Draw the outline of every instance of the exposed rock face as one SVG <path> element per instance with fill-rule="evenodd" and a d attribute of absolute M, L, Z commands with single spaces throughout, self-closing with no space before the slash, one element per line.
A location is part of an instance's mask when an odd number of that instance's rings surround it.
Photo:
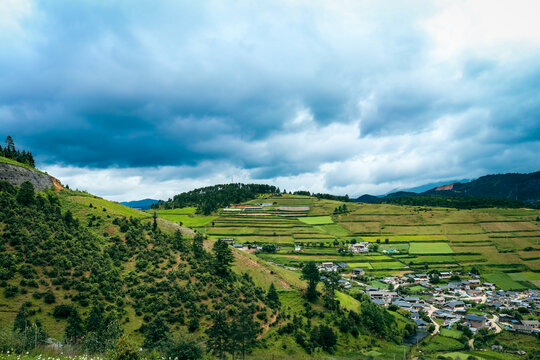
<path fill-rule="evenodd" d="M 53 180 L 57 180 L 50 176 L 36 171 L 29 170 L 29 169 L 9 164 L 0 163 L 0 181 L 7 181 L 16 186 L 20 186 L 24 181 L 30 181 L 34 186 L 38 190 L 43 190 L 55 186 Z"/>

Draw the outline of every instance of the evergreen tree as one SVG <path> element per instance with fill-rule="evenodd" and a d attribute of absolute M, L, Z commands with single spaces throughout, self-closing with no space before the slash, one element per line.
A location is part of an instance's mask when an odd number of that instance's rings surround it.
<path fill-rule="evenodd" d="M 182 252 L 186 250 L 186 245 L 181 231 L 180 230 L 176 230 L 172 238 L 172 243 L 173 249 L 177 250 Z"/>
<path fill-rule="evenodd" d="M 230 274 L 231 266 L 234 260 L 234 256 L 230 247 L 225 241 L 218 240 L 214 244 L 213 248 L 214 252 L 214 267 L 217 274 L 221 276 L 226 276 Z"/>
<path fill-rule="evenodd" d="M 30 324 L 29 317 L 30 317 L 30 313 L 29 308 L 32 304 L 29 302 L 24 302 L 20 307 L 15 319 L 14 324 L 13 330 L 17 332 L 24 332 Z"/>
<path fill-rule="evenodd" d="M 76 307 L 72 307 L 71 312 L 67 320 L 68 324 L 65 330 L 65 338 L 67 342 L 72 343 L 77 343 L 81 340 L 84 335 L 84 331 L 83 322 Z"/>
<path fill-rule="evenodd" d="M 271 283 L 268 292 L 266 296 L 266 303 L 273 309 L 279 309 L 281 305 L 280 299 L 278 294 L 274 285 L 274 283 Z"/>
<path fill-rule="evenodd" d="M 204 256 L 203 240 L 204 238 L 202 234 L 200 233 L 196 233 L 193 240 L 193 251 L 194 255 L 196 258 L 200 258 Z"/>
<path fill-rule="evenodd" d="M 154 211 L 153 216 L 153 222 L 152 231 L 155 232 L 156 232 L 158 226 L 157 223 L 157 213 L 158 212 Z"/>
<path fill-rule="evenodd" d="M 145 339 L 143 345 L 144 348 L 151 349 L 161 346 L 168 336 L 170 332 L 169 327 L 165 323 L 162 317 L 159 315 L 154 318 L 152 322 L 144 326 L 143 331 L 145 335 Z"/>
<path fill-rule="evenodd" d="M 328 272 L 324 281 L 325 292 L 323 296 L 324 302 L 324 306 L 330 310 L 335 310 L 339 308 L 339 301 L 335 299 L 335 290 L 338 288 L 340 276 L 335 272 Z"/>
<path fill-rule="evenodd" d="M 208 335 L 207 346 L 208 350 L 215 355 L 220 359 L 224 359 L 227 348 L 230 341 L 231 331 L 229 324 L 227 323 L 226 316 L 224 312 L 218 312 L 213 315 L 213 325 L 207 329 L 206 334 Z"/>
<path fill-rule="evenodd" d="M 16 152 L 14 143 L 13 139 L 9 134 L 6 138 L 5 142 L 5 146 L 4 153 L 10 156 L 5 156 L 11 158 L 12 155 Z"/>
<path fill-rule="evenodd" d="M 242 359 L 245 359 L 245 353 L 250 351 L 257 343 L 257 336 L 261 331 L 260 324 L 253 319 L 253 313 L 249 307 L 242 305 L 233 326 L 232 336 L 242 354 Z"/>
<path fill-rule="evenodd" d="M 104 328 L 104 307 L 102 303 L 98 301 L 94 301 L 94 303 L 85 321 L 84 327 L 86 333 L 92 332 L 97 333 L 101 332 Z"/>
<path fill-rule="evenodd" d="M 22 205 L 27 206 L 33 204 L 35 200 L 35 194 L 34 187 L 32 183 L 28 181 L 24 181 L 21 185 L 17 195 L 17 201 Z"/>
<path fill-rule="evenodd" d="M 311 262 L 306 263 L 302 269 L 302 278 L 308 281 L 308 287 L 306 293 L 306 297 L 309 301 L 313 301 L 317 298 L 318 294 L 316 288 L 317 284 L 320 279 L 320 274 L 318 269 L 314 262 L 310 261 Z"/>

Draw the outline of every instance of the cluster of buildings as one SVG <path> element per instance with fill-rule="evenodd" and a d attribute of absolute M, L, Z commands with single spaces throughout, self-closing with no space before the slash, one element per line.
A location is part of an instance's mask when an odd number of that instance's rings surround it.
<path fill-rule="evenodd" d="M 494 284 L 487 282 L 482 282 L 477 276 L 469 274 L 472 278 L 467 280 L 455 281 L 442 285 L 436 285 L 429 283 L 429 274 L 409 274 L 403 277 L 386 277 L 378 280 L 390 285 L 392 290 L 387 290 L 355 282 L 360 286 L 365 285 L 364 291 L 374 303 L 384 307 L 400 308 L 411 313 L 411 317 L 416 323 L 419 329 L 425 329 L 431 324 L 426 321 L 426 315 L 433 324 L 435 319 L 443 319 L 442 327 L 450 327 L 458 323 L 467 326 L 474 332 L 481 328 L 492 328 L 499 332 L 503 328 L 507 330 L 525 333 L 540 333 L 540 323 L 536 320 L 518 320 L 505 313 L 522 308 L 527 308 L 532 314 L 540 315 L 540 307 L 540 292 L 536 290 L 529 290 L 521 292 L 497 290 Z M 420 296 L 400 296 L 399 287 L 408 287 L 414 285 L 421 285 L 426 289 Z M 475 304 L 485 304 L 486 311 L 469 311 Z M 440 279 L 448 279 L 452 277 L 452 272 L 439 273 Z M 351 277 L 356 277 L 354 272 Z"/>

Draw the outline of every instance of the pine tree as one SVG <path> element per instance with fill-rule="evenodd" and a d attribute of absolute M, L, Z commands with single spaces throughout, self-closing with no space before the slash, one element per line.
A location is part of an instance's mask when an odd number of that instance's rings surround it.
<path fill-rule="evenodd" d="M 225 359 L 225 354 L 228 345 L 230 341 L 231 331 L 229 324 L 227 323 L 226 316 L 224 312 L 218 312 L 213 315 L 213 325 L 205 332 L 208 336 L 207 345 L 208 350 L 221 359 Z"/>
<path fill-rule="evenodd" d="M 204 236 L 200 233 L 196 233 L 193 240 L 193 251 L 195 258 L 199 258 L 203 257 L 204 253 L 203 242 Z"/>
<path fill-rule="evenodd" d="M 242 305 L 233 326 L 233 331 L 232 336 L 239 348 L 242 354 L 242 359 L 245 359 L 245 353 L 250 351 L 257 343 L 257 336 L 261 331 L 260 324 L 253 319 L 253 313 L 249 307 Z"/>
<path fill-rule="evenodd" d="M 150 349 L 160 346 L 167 338 L 170 332 L 169 327 L 165 323 L 162 317 L 159 315 L 154 318 L 154 320 L 144 327 L 145 341 L 144 339 L 143 347 Z"/>
<path fill-rule="evenodd" d="M 77 308 L 73 307 L 69 316 L 67 320 L 68 324 L 65 330 L 65 337 L 67 342 L 72 343 L 78 343 L 84 335 L 83 321 L 78 312 Z"/>
<path fill-rule="evenodd" d="M 324 281 L 325 291 L 323 296 L 324 302 L 324 306 L 330 310 L 336 310 L 339 306 L 339 302 L 335 298 L 335 291 L 338 287 L 340 276 L 335 272 L 328 272 Z"/>
<path fill-rule="evenodd" d="M 29 205 L 33 204 L 35 199 L 35 194 L 34 187 L 32 183 L 28 181 L 24 181 L 21 185 L 19 191 L 17 195 L 17 201 L 21 204 L 26 206 Z"/>
<path fill-rule="evenodd" d="M 95 301 L 90 311 L 90 312 L 85 320 L 85 332 L 90 333 L 88 332 L 93 332 L 98 333 L 102 331 L 104 327 L 104 307 L 102 303 Z"/>
<path fill-rule="evenodd" d="M 17 332 L 24 332 L 30 324 L 29 319 L 30 315 L 29 308 L 32 304 L 29 302 L 24 302 L 20 307 L 15 319 L 14 324 L 13 330 Z"/>
<path fill-rule="evenodd" d="M 308 281 L 308 287 L 306 293 L 306 297 L 309 301 L 313 301 L 317 298 L 318 294 L 316 288 L 317 284 L 320 279 L 320 274 L 318 269 L 314 262 L 310 262 L 306 263 L 302 269 L 302 278 Z"/>
<path fill-rule="evenodd" d="M 152 231 L 155 232 L 156 232 L 158 226 L 157 223 L 157 213 L 158 212 L 154 211 L 153 216 L 153 224 Z"/>
<path fill-rule="evenodd" d="M 186 246 L 185 241 L 183 237 L 182 233 L 180 230 L 176 230 L 173 236 L 172 241 L 172 245 L 175 250 L 180 251 L 182 252 L 186 250 Z"/>
<path fill-rule="evenodd" d="M 230 272 L 231 266 L 234 260 L 234 256 L 230 247 L 226 242 L 218 240 L 214 244 L 213 248 L 214 252 L 214 265 L 216 273 L 221 276 L 228 276 Z"/>
<path fill-rule="evenodd" d="M 274 283 L 271 283 L 268 292 L 266 296 L 266 301 L 268 305 L 269 306 L 273 309 L 279 309 L 281 305 L 280 299 L 278 294 L 274 285 Z"/>

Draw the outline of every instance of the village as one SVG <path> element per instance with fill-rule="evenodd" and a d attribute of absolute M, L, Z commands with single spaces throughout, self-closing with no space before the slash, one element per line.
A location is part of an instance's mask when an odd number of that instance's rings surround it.
<path fill-rule="evenodd" d="M 359 293 L 367 294 L 372 302 L 391 311 L 395 311 L 412 320 L 416 323 L 418 331 L 413 340 L 417 342 L 430 335 L 437 335 L 444 329 L 468 329 L 472 335 L 483 329 L 497 333 L 505 331 L 527 334 L 540 334 L 540 291 L 531 289 L 523 291 L 507 291 L 497 288 L 495 284 L 482 281 L 480 275 L 469 272 L 432 270 L 425 273 L 410 273 L 399 276 L 379 277 L 362 268 L 352 268 L 345 262 L 326 262 L 317 263 L 323 283 L 326 279 L 325 273 L 337 271 L 340 275 L 339 286 L 342 292 L 350 294 Z M 369 242 L 358 242 L 349 245 L 348 251 L 355 254 L 367 254 L 373 250 Z M 221 238 L 237 249 L 245 251 L 264 251 L 263 246 L 245 246 L 241 244 L 235 244 L 233 238 Z M 269 263 L 294 271 L 300 269 L 269 261 Z M 302 250 L 302 246 L 296 245 L 293 251 L 298 252 Z"/>

